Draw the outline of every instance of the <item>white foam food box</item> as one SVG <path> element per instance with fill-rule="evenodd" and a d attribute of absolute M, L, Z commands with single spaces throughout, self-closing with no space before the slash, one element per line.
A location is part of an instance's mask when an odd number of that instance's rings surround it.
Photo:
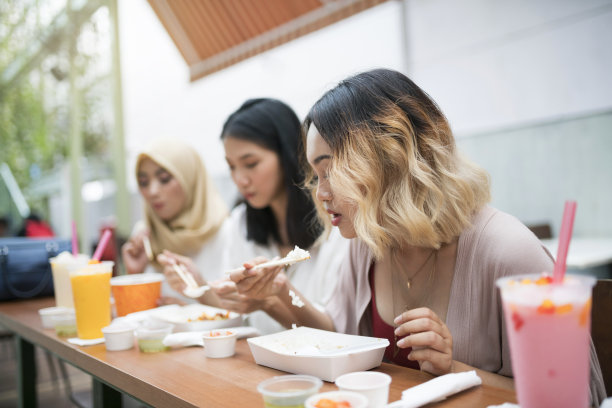
<path fill-rule="evenodd" d="M 377 367 L 381 364 L 385 349 L 390 344 L 387 339 L 344 334 L 305 327 L 300 327 L 273 334 L 247 339 L 252 354 L 257 364 L 296 374 L 306 374 L 315 376 L 323 380 L 333 382 L 339 376 L 349 372 L 362 371 Z"/>

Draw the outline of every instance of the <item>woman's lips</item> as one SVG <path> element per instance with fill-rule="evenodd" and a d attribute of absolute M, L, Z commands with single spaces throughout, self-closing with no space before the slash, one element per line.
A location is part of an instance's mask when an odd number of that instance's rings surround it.
<path fill-rule="evenodd" d="M 327 211 L 331 216 L 331 221 L 332 225 L 337 227 L 341 221 L 342 215 L 335 212 L 329 209 L 327 209 Z"/>

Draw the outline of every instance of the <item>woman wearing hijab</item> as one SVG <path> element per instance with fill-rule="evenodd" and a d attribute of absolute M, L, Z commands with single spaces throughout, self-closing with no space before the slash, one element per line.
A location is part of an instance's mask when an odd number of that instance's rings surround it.
<path fill-rule="evenodd" d="M 145 202 L 144 208 L 145 220 L 137 224 L 130 239 L 122 248 L 123 260 L 128 273 L 143 273 L 151 263 L 158 271 L 161 267 L 156 260 L 156 256 L 165 250 L 191 258 L 198 267 L 201 280 L 213 280 L 219 278 L 223 271 L 221 260 L 217 255 L 223 248 L 221 228 L 229 213 L 219 193 L 213 184 L 199 155 L 192 147 L 178 140 L 161 139 L 155 141 L 137 157 L 136 176 L 140 192 Z"/>

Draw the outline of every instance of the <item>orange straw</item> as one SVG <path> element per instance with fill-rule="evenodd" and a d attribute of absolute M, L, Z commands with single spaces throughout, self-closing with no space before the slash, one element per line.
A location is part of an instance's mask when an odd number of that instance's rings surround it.
<path fill-rule="evenodd" d="M 554 268 L 553 277 L 553 283 L 562 283 L 566 268 L 566 261 L 570 242 L 572 233 L 577 203 L 574 201 L 566 201 L 565 205 L 559 240 L 557 256 Z"/>
<path fill-rule="evenodd" d="M 105 230 L 92 258 L 93 261 L 98 261 L 99 263 L 102 254 L 107 245 L 109 240 L 111 236 L 111 231 L 107 229 L 108 230 Z"/>

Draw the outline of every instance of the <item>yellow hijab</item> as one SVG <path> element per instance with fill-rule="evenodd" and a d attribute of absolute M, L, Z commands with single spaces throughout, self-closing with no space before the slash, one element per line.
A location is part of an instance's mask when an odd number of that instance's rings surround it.
<path fill-rule="evenodd" d="M 157 255 L 165 249 L 182 255 L 191 256 L 197 254 L 205 242 L 217 232 L 228 215 L 227 207 L 207 173 L 206 169 L 198 153 L 189 145 L 179 140 L 173 139 L 160 139 L 155 141 L 137 157 L 136 170 L 136 175 L 143 159 L 148 158 L 152 160 L 169 172 L 173 177 L 177 179 L 186 195 L 186 201 L 185 206 L 176 218 L 168 223 L 160 219 L 145 200 L 145 208 L 146 223 L 150 232 L 150 240 L 153 252 Z"/>

